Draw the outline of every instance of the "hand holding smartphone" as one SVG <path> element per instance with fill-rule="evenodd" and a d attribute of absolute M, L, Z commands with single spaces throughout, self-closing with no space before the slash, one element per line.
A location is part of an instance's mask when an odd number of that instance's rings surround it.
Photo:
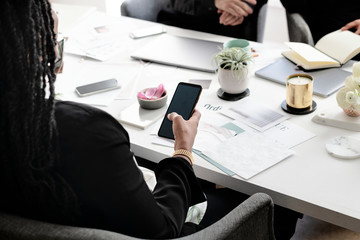
<path fill-rule="evenodd" d="M 164 117 L 162 123 L 158 132 L 158 136 L 167 138 L 174 139 L 174 136 L 172 128 L 172 122 L 166 117 L 170 113 L 175 112 L 182 116 L 186 121 L 190 118 L 194 110 L 200 96 L 202 89 L 200 85 L 182 82 L 178 84 L 178 85 L 168 108 Z"/>

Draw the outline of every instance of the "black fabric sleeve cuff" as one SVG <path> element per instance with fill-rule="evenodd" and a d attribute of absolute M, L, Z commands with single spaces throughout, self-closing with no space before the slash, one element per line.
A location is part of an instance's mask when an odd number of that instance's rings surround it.
<path fill-rule="evenodd" d="M 189 207 L 190 206 L 206 201 L 206 198 L 198 181 L 197 177 L 196 177 L 192 167 L 188 161 L 180 157 L 171 157 L 173 158 L 168 158 L 164 159 L 158 164 L 156 169 L 155 170 L 156 179 L 162 170 L 163 171 L 168 170 L 172 168 L 178 168 L 182 169 L 188 180 L 189 185 L 191 193 L 191 198 L 189 203 Z"/>

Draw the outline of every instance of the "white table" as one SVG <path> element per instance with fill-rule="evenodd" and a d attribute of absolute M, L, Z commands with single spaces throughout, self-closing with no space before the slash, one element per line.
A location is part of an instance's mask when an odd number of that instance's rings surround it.
<path fill-rule="evenodd" d="M 319 108 L 312 114 L 299 116 L 291 115 L 290 121 L 314 133 L 315 137 L 293 148 L 296 154 L 246 181 L 238 177 L 232 177 L 227 175 L 202 158 L 196 155 L 194 169 L 198 177 L 248 194 L 259 192 L 264 192 L 270 195 L 276 204 L 301 212 L 307 215 L 356 231 L 360 233 L 360 192 L 357 187 L 360 182 L 360 159 L 350 160 L 343 160 L 332 157 L 325 151 L 325 144 L 330 138 L 341 135 L 351 136 L 360 138 L 360 133 L 317 124 L 311 121 L 314 115 L 329 108 L 337 109 L 335 94 L 327 98 L 313 97 Z M 220 99 L 215 95 L 219 87 L 215 74 L 163 66 L 152 64 L 143 68 L 143 74 L 139 76 L 136 86 L 137 91 L 146 87 L 156 86 L 160 83 L 164 83 L 166 88 L 171 92 L 179 81 L 186 81 L 190 79 L 213 79 L 210 89 L 203 91 L 201 98 L 206 100 L 199 102 L 198 109 L 205 111 L 203 105 L 208 103 L 215 107 L 233 104 Z M 134 69 L 142 69 L 141 63 L 130 59 L 130 52 L 157 36 L 136 40 L 126 39 L 126 47 L 121 54 L 111 60 L 104 62 L 95 61 L 88 58 L 83 59 L 79 56 L 65 55 L 65 62 L 64 73 L 58 77 L 58 85 L 71 81 L 76 81 L 74 74 L 85 70 L 87 65 L 109 66 L 118 71 L 122 71 L 125 75 Z M 143 130 L 125 125 L 130 137 L 132 149 L 136 155 L 152 161 L 157 162 L 173 153 L 173 149 L 167 147 L 151 144 L 153 127 Z M 271 108 L 281 111 L 280 103 L 285 99 L 285 87 L 253 76 L 249 87 L 251 96 Z M 256 60 L 256 70 L 280 57 L 280 53 L 284 46 L 280 45 L 263 45 L 252 42 L 251 46 L 257 50 L 260 56 Z M 170 27 L 166 27 L 169 34 L 192 37 L 224 42 L 230 38 Z M 111 18 L 111 21 L 118 21 L 122 23 L 125 38 L 132 29 L 154 25 L 153 23 L 127 18 Z M 116 117 L 120 111 L 137 100 L 135 93 L 131 100 L 116 100 L 109 107 L 100 107 Z M 95 24 L 102 21 L 105 16 L 97 13 L 87 20 L 85 24 Z"/>

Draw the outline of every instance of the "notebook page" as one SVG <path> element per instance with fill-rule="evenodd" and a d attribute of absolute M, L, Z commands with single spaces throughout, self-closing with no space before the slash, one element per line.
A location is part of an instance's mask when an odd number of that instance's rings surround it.
<path fill-rule="evenodd" d="M 316 43 L 315 48 L 316 48 L 337 60 L 342 64 L 346 63 L 349 60 L 357 54 L 360 49 L 360 36 L 353 33 L 349 31 L 342 31 L 338 30 L 324 36 Z"/>
<path fill-rule="evenodd" d="M 337 61 L 328 56 L 315 48 L 309 45 L 304 43 L 294 42 L 286 42 L 285 44 L 294 51 L 303 57 L 306 61 L 311 62 L 331 62 L 336 63 Z"/>

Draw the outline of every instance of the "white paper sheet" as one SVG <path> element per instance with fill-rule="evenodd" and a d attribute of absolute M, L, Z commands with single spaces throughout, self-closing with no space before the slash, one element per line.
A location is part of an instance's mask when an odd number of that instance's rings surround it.
<path fill-rule="evenodd" d="M 265 106 L 255 101 L 249 97 L 241 100 L 236 105 L 222 111 L 221 113 L 233 119 L 239 120 L 243 122 L 253 128 L 261 132 L 266 130 L 287 119 L 288 119 L 288 116 L 284 115 Z"/>
<path fill-rule="evenodd" d="M 263 133 L 252 133 L 244 132 L 234 137 L 227 140 L 210 149 L 203 151 L 204 154 L 223 166 L 232 171 L 244 179 L 248 179 L 294 154 L 294 152 L 283 147 L 266 138 Z"/>
<path fill-rule="evenodd" d="M 193 148 L 202 152 L 203 151 L 207 149 L 210 149 L 230 138 L 234 136 L 235 136 L 235 132 L 226 128 L 215 126 L 204 122 L 200 122 L 197 134 Z"/>
<path fill-rule="evenodd" d="M 316 136 L 315 134 L 289 121 L 284 121 L 269 129 L 264 132 L 264 135 L 275 143 L 277 143 L 286 148 L 291 148 L 308 140 Z"/>
<path fill-rule="evenodd" d="M 127 42 L 131 41 L 128 36 L 121 31 L 122 27 L 122 24 L 118 22 L 111 22 L 109 23 L 102 23 L 98 25 L 87 27 L 80 26 L 70 34 L 65 51 L 65 52 L 83 56 L 87 56 L 101 61 L 105 61 L 115 56 L 128 47 Z"/>

